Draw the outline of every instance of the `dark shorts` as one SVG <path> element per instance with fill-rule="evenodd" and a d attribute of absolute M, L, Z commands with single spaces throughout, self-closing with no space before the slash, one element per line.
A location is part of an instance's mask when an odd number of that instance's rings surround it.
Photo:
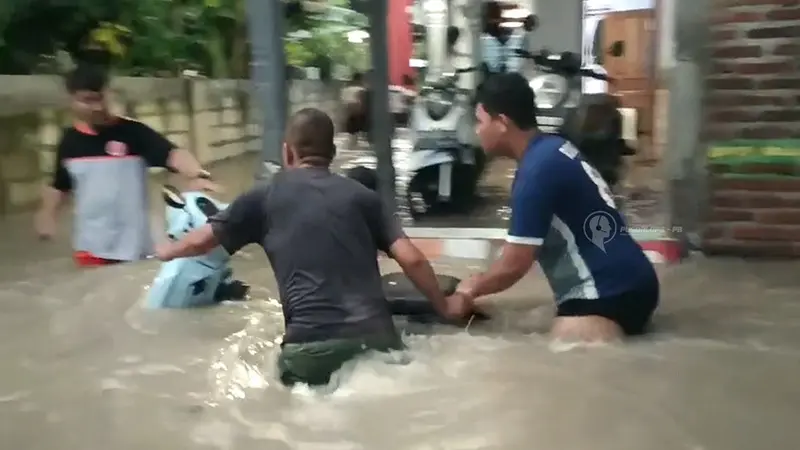
<path fill-rule="evenodd" d="M 280 380 L 284 385 L 291 386 L 297 383 L 303 383 L 313 386 L 327 385 L 330 381 L 332 374 L 341 368 L 345 363 L 369 352 L 374 351 L 387 353 L 392 351 L 403 350 L 405 347 L 400 337 L 396 335 L 364 338 L 336 339 L 315 342 L 289 343 L 283 343 L 277 362 Z"/>
<path fill-rule="evenodd" d="M 599 316 L 606 318 L 618 324 L 625 334 L 630 336 L 642 334 L 646 332 L 653 314 L 659 302 L 659 283 L 649 283 L 644 287 L 618 295 L 599 299 L 588 300 L 584 299 L 569 299 L 558 305 L 556 315 L 562 317 Z"/>

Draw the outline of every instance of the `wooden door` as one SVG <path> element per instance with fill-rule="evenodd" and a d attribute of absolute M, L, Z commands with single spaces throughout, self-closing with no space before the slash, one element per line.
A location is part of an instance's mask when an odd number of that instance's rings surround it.
<path fill-rule="evenodd" d="M 651 152 L 656 81 L 656 9 L 646 9 L 620 12 L 611 12 L 604 18 L 602 44 L 607 49 L 614 41 L 624 41 L 625 53 L 621 57 L 604 56 L 603 66 L 615 81 L 610 87 L 611 92 L 618 94 L 624 107 L 635 108 L 638 112 L 638 125 L 640 136 L 639 154 L 646 158 Z"/>

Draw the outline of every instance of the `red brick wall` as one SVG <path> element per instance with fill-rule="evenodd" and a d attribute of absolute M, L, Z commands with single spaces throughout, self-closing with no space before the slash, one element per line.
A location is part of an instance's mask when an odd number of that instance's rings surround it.
<path fill-rule="evenodd" d="M 711 212 L 704 235 L 704 251 L 713 254 L 728 254 L 748 256 L 777 256 L 800 257 L 800 179 L 790 180 L 753 180 L 721 179 L 715 181 Z"/>
<path fill-rule="evenodd" d="M 796 0 L 714 0 L 711 28 L 711 64 L 707 87 L 705 142 L 716 142 L 737 139 L 800 139 L 800 2 Z M 710 199 L 711 206 L 704 237 L 704 249 L 710 253 L 770 256 L 800 256 L 800 171 L 796 162 L 782 164 L 747 165 L 712 168 Z M 730 176 L 732 172 L 748 174 L 750 178 Z"/>

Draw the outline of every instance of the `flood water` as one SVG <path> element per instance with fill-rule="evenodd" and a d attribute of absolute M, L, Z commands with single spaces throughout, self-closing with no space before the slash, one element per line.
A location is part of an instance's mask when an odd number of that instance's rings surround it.
<path fill-rule="evenodd" d="M 796 449 L 800 438 L 800 282 L 797 262 L 763 263 L 696 257 L 681 266 L 661 267 L 664 296 L 652 336 L 633 342 L 594 348 L 572 348 L 548 341 L 546 334 L 553 310 L 548 288 L 539 272 L 532 273 L 510 291 L 495 298 L 495 320 L 465 329 L 445 328 L 422 330 L 428 334 L 408 336 L 411 362 L 404 365 L 369 359 L 344 370 L 333 393 L 285 389 L 276 382 L 273 366 L 282 324 L 272 276 L 262 252 L 250 247 L 233 261 L 237 277 L 253 285 L 251 301 L 198 310 L 156 311 L 142 309 L 142 297 L 158 266 L 154 261 L 89 270 L 76 270 L 69 259 L 68 226 L 55 242 L 41 243 L 31 237 L 28 217 L 0 218 L 0 357 L 4 362 L 0 378 L 0 435 L 9 448 L 32 450 L 182 449 L 525 450 L 535 449 L 584 450 L 713 450 Z M 479 269 L 480 261 L 437 260 L 437 271 L 462 276 Z M 242 187 L 226 184 L 234 193 Z"/>
<path fill-rule="evenodd" d="M 83 271 L 72 268 L 62 243 L 29 243 L 24 253 L 21 236 L 15 243 L 4 241 L 0 281 L 0 356 L 4 362 L 0 378 L 0 434 L 11 448 L 40 449 L 273 449 L 493 449 L 712 450 L 794 449 L 800 434 L 796 421 L 800 414 L 800 307 L 795 264 L 696 259 L 684 265 L 662 270 L 665 295 L 653 335 L 640 341 L 597 348 L 568 348 L 549 342 L 545 335 L 553 309 L 542 275 L 534 272 L 508 293 L 496 298 L 497 315 L 492 322 L 463 329 L 443 328 L 407 338 L 413 362 L 403 365 L 368 360 L 346 370 L 332 395 L 298 388 L 290 392 L 276 383 L 273 364 L 282 323 L 269 268 L 261 251 L 251 248 L 235 259 L 236 276 L 254 285 L 251 301 L 198 310 L 156 311 L 142 309 L 141 298 L 157 267 L 155 261 Z M 478 269 L 477 261 L 438 261 L 437 271 L 459 275 Z"/>

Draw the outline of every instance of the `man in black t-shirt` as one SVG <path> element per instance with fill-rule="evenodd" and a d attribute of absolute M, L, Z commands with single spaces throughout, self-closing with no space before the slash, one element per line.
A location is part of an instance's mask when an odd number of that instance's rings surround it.
<path fill-rule="evenodd" d="M 286 170 L 276 175 L 270 184 L 261 184 L 240 196 L 224 211 L 209 220 L 209 224 L 190 233 L 182 241 L 163 244 L 157 250 L 157 256 L 163 260 L 202 254 L 221 244 L 231 255 L 248 244 L 256 243 L 264 248 L 276 277 L 286 325 L 285 335 L 278 363 L 282 381 L 289 385 L 299 382 L 315 385 L 327 384 L 332 374 L 345 362 L 369 350 L 388 351 L 403 348 L 402 343 L 393 323 L 389 306 L 384 296 L 376 254 L 380 251 L 395 259 L 408 277 L 444 317 L 461 319 L 471 311 L 471 304 L 462 296 L 444 297 L 430 263 L 405 234 L 393 214 L 387 214 L 377 193 L 348 178 L 333 173 L 328 169 L 335 154 L 333 122 L 323 111 L 310 108 L 299 111 L 290 119 L 283 151 Z"/>
<path fill-rule="evenodd" d="M 180 149 L 159 133 L 141 122 L 111 114 L 107 108 L 106 95 L 108 76 L 105 68 L 82 64 L 66 77 L 66 86 L 70 96 L 72 111 L 76 120 L 74 126 L 65 129 L 57 147 L 54 174 L 51 183 L 43 189 L 41 208 L 35 218 L 35 228 L 41 238 L 48 239 L 54 235 L 59 211 L 69 197 L 73 199 L 74 209 L 73 243 L 75 262 L 81 266 L 93 266 L 142 259 L 152 254 L 153 248 L 151 236 L 147 193 L 148 167 L 162 167 L 171 169 L 193 179 L 194 189 L 217 189 L 208 178 L 208 174 L 189 151 Z"/>

